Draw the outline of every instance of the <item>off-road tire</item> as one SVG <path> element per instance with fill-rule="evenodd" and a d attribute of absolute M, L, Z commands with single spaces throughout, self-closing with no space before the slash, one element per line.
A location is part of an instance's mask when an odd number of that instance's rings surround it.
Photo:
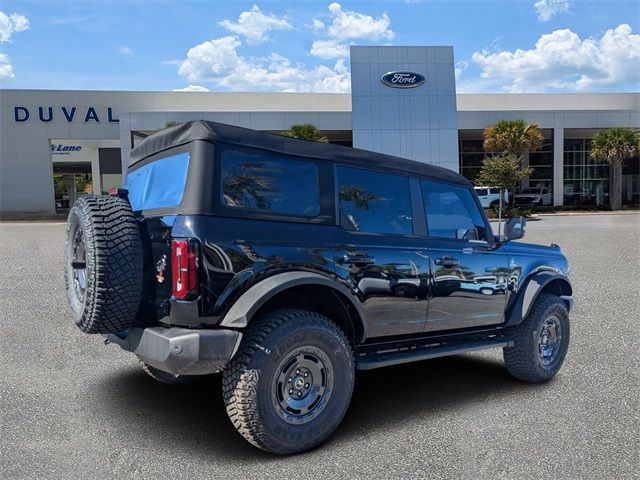
<path fill-rule="evenodd" d="M 202 380 L 208 376 L 204 375 L 175 375 L 160 370 L 147 364 L 140 360 L 140 365 L 144 372 L 152 378 L 162 383 L 169 384 L 186 384 L 196 382 Z"/>
<path fill-rule="evenodd" d="M 505 364 L 508 371 L 515 378 L 526 382 L 537 383 L 545 382 L 554 377 L 561 367 L 567 354 L 570 337 L 570 327 L 569 314 L 565 304 L 558 296 L 549 294 L 540 294 L 536 300 L 527 318 L 520 324 L 509 331 L 509 338 L 514 341 L 514 346 L 504 348 L 503 353 Z M 552 361 L 546 366 L 541 359 L 539 348 L 539 341 L 541 330 L 546 320 L 553 316 L 559 320 L 560 332 L 559 348 Z"/>
<path fill-rule="evenodd" d="M 289 309 L 276 311 L 256 319 L 247 327 L 237 354 L 224 371 L 222 380 L 223 396 L 229 418 L 242 436 L 255 446 L 269 452 L 279 454 L 290 454 L 309 450 L 326 440 L 336 429 L 347 411 L 353 390 L 355 371 L 352 349 L 346 337 L 339 327 L 324 316 L 309 311 Z M 273 393 L 280 371 L 278 367 L 299 349 L 310 347 L 320 349 L 330 361 L 333 378 L 333 387 L 324 407 L 314 418 L 303 424 L 291 424 L 284 420 L 274 404 L 277 400 Z"/>
<path fill-rule="evenodd" d="M 123 198 L 112 196 L 96 196 L 90 195 L 79 198 L 70 210 L 67 222 L 64 265 L 64 277 L 68 303 L 76 324 L 84 333 L 116 333 L 127 329 L 134 322 L 141 298 L 143 278 L 143 261 L 140 232 L 129 203 Z M 79 291 L 72 262 L 74 257 L 74 237 L 81 234 L 86 259 L 84 273 L 85 284 L 84 295 Z"/>

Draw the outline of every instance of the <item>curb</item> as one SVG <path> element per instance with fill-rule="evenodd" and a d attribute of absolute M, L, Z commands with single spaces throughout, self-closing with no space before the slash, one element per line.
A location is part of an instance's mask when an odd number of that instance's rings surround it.
<path fill-rule="evenodd" d="M 636 211 L 619 211 L 597 212 L 568 212 L 546 213 L 537 213 L 534 215 L 541 216 L 546 216 L 550 217 L 557 216 L 576 216 L 599 215 L 640 215 L 640 210 Z"/>

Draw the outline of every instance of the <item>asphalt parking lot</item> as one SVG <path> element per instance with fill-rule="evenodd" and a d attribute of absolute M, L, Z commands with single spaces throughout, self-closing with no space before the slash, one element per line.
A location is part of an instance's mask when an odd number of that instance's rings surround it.
<path fill-rule="evenodd" d="M 560 244 L 570 259 L 576 304 L 572 316 L 572 341 L 565 366 L 554 380 L 544 385 L 529 385 L 512 380 L 504 370 L 500 351 L 495 350 L 359 373 L 352 405 L 340 429 L 317 450 L 293 457 L 273 457 L 252 447 L 239 436 L 227 418 L 221 398 L 219 375 L 195 385 L 169 386 L 157 383 L 142 372 L 133 356 L 77 330 L 67 314 L 62 277 L 62 251 L 64 228 L 62 224 L 0 223 L 0 327 L 1 393 L 0 478 L 27 478 L 288 478 L 295 479 L 318 478 L 638 478 L 640 451 L 639 365 L 640 297 L 640 215 L 551 216 L 529 224 L 527 241 Z"/>

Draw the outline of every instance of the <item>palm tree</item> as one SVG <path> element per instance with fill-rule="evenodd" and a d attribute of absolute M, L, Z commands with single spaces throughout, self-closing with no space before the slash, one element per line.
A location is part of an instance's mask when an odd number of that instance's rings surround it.
<path fill-rule="evenodd" d="M 281 132 L 281 135 L 295 138 L 300 139 L 319 142 L 324 143 L 328 143 L 328 138 L 321 133 L 314 125 L 310 124 L 297 124 L 291 126 L 290 130 Z"/>
<path fill-rule="evenodd" d="M 528 152 L 538 150 L 542 145 L 544 141 L 544 137 L 537 123 L 529 124 L 524 120 L 520 119 L 513 120 L 501 120 L 492 126 L 485 129 L 483 133 L 484 143 L 484 150 L 490 152 L 498 152 L 522 159 Z"/>
<path fill-rule="evenodd" d="M 227 206 L 263 209 L 269 208 L 272 199 L 277 193 L 277 189 L 270 175 L 276 173 L 281 173 L 264 162 L 254 162 L 241 165 L 235 169 L 229 169 L 223 173 L 223 182 L 224 200 Z"/>
<path fill-rule="evenodd" d="M 592 142 L 590 156 L 594 159 L 604 160 L 608 162 L 611 168 L 612 176 L 612 180 L 611 209 L 617 210 L 622 208 L 622 169 L 624 161 L 640 155 L 640 131 L 635 130 L 627 127 L 615 127 L 600 131 L 594 138 Z"/>
<path fill-rule="evenodd" d="M 376 195 L 368 193 L 365 189 L 355 185 L 341 185 L 340 192 L 340 201 L 351 201 L 357 209 L 364 210 L 369 210 L 369 202 L 371 202 L 379 199 Z"/>
<path fill-rule="evenodd" d="M 176 126 L 181 125 L 181 122 L 175 121 L 171 120 L 173 121 L 166 121 L 164 127 L 164 128 L 168 128 Z"/>
<path fill-rule="evenodd" d="M 544 141 L 544 137 L 537 123 L 529 124 L 524 120 L 518 119 L 513 120 L 501 120 L 492 126 L 485 129 L 483 133 L 483 137 L 484 141 L 483 146 L 485 151 L 490 152 L 497 152 L 511 159 L 510 163 L 521 167 L 523 158 L 530 152 L 538 150 L 542 145 Z M 515 184 L 509 190 L 511 208 L 515 203 Z M 529 169 L 525 176 L 529 175 L 533 170 Z"/>

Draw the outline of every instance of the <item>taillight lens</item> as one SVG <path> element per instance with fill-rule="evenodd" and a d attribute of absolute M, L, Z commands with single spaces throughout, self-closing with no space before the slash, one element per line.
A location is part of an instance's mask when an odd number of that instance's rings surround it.
<path fill-rule="evenodd" d="M 173 296 L 178 299 L 185 299 L 190 295 L 196 293 L 197 287 L 197 245 L 195 241 L 184 239 L 172 240 L 172 264 Z"/>

